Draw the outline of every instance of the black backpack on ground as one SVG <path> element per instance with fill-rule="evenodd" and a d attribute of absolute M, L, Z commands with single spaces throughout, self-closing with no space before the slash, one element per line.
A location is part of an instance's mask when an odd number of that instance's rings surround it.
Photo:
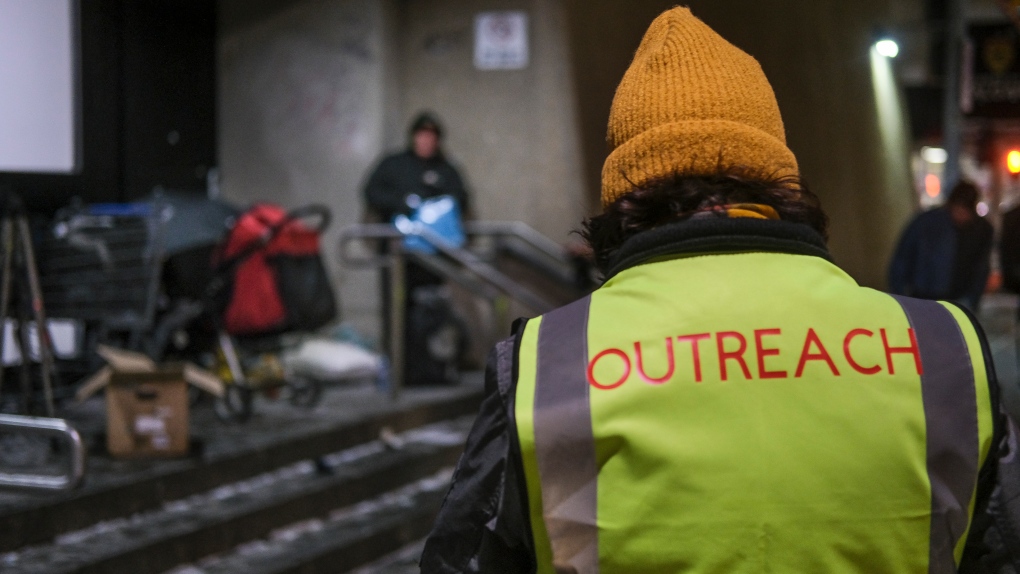
<path fill-rule="evenodd" d="M 441 286 L 425 286 L 413 289 L 409 295 L 406 319 L 404 383 L 409 386 L 445 384 L 455 384 L 459 377 L 459 365 L 467 347 L 467 332 L 463 322 L 456 316 L 448 290 Z"/>

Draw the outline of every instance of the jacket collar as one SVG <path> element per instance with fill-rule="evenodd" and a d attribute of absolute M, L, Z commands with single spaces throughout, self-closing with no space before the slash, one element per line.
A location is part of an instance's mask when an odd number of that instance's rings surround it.
<path fill-rule="evenodd" d="M 657 257 L 714 253 L 751 252 L 774 252 L 822 257 L 827 260 L 832 260 L 824 239 L 808 225 L 790 222 L 741 218 L 706 218 L 686 220 L 669 224 L 640 233 L 626 240 L 610 262 L 606 280 L 624 270 Z"/>

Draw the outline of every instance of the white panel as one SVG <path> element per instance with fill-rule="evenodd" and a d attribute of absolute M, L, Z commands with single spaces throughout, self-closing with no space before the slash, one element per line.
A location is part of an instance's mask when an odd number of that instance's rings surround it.
<path fill-rule="evenodd" d="M 82 352 L 83 326 L 79 321 L 68 319 L 48 319 L 49 332 L 54 356 L 59 359 L 70 359 L 80 357 Z M 3 344 L 0 356 L 2 366 L 8 366 L 21 364 L 22 357 L 17 343 L 14 338 L 15 331 L 18 327 L 18 323 L 11 319 L 4 319 L 3 324 Z M 28 325 L 27 333 L 22 333 L 26 340 L 30 359 L 34 362 L 38 362 L 40 357 L 40 346 L 39 335 L 36 323 L 31 321 Z"/>
<path fill-rule="evenodd" d="M 476 68 L 483 70 L 518 70 L 527 68 L 529 59 L 528 16 L 526 12 L 517 11 L 507 12 L 485 12 L 477 14 L 475 20 L 475 49 L 474 60 Z"/>
<path fill-rule="evenodd" d="M 77 96 L 77 0 L 0 0 L 0 171 L 70 173 L 76 170 Z"/>

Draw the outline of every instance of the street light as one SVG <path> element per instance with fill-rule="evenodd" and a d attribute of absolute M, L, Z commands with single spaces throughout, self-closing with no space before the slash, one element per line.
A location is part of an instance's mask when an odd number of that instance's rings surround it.
<path fill-rule="evenodd" d="M 874 45 L 874 47 L 878 54 L 887 58 L 895 58 L 899 52 L 899 47 L 896 41 L 889 38 L 884 38 L 877 41 Z"/>
<path fill-rule="evenodd" d="M 948 158 L 948 155 L 945 149 L 937 147 L 926 147 L 921 148 L 921 156 L 924 161 L 933 164 L 945 164 Z"/>
<path fill-rule="evenodd" d="M 1008 152 L 1006 159 L 1007 168 L 1010 174 L 1014 176 L 1020 175 L 1020 150 L 1014 149 Z"/>

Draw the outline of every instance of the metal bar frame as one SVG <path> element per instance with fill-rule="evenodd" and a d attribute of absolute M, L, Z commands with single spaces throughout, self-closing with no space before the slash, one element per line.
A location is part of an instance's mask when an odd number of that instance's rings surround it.
<path fill-rule="evenodd" d="M 404 257 L 410 255 L 403 248 L 402 239 L 406 236 L 390 224 L 360 224 L 342 230 L 340 236 L 340 254 L 344 265 L 357 268 L 393 266 L 395 254 Z M 420 237 L 440 253 L 455 261 L 477 278 L 539 313 L 556 308 L 554 304 L 514 281 L 468 249 L 452 246 L 427 228 L 419 227 L 410 234 Z M 477 235 L 516 237 L 542 253 L 562 262 L 570 261 L 565 251 L 553 242 L 525 224 L 516 222 L 472 222 L 464 228 Z M 386 255 L 355 255 L 350 250 L 350 245 L 356 241 L 365 239 L 376 240 L 386 240 L 390 246 L 390 253 Z M 416 252 L 415 257 L 425 260 L 428 256 Z"/>
<path fill-rule="evenodd" d="M 507 276 L 474 252 L 452 245 L 424 226 L 418 226 L 406 235 L 388 223 L 352 225 L 340 231 L 340 256 L 342 263 L 351 268 L 389 268 L 390 306 L 388 320 L 391 369 L 390 391 L 393 400 L 398 400 L 402 393 L 405 358 L 404 334 L 407 293 L 404 279 L 406 263 L 409 259 L 464 287 L 475 296 L 488 301 L 492 309 L 492 331 L 507 320 L 511 299 L 518 301 L 539 314 L 557 307 L 553 303 Z M 525 256 L 526 260 L 537 265 L 554 279 L 564 283 L 572 283 L 572 260 L 568 252 L 556 243 L 522 222 L 471 221 L 464 224 L 465 235 L 497 239 L 497 250 L 506 247 L 509 251 Z M 389 247 L 385 253 L 375 252 L 368 255 L 353 252 L 351 245 L 364 240 L 383 242 Z M 404 238 L 409 235 L 417 236 L 434 248 L 439 255 L 404 250 Z M 500 245 L 502 239 L 509 239 L 517 245 Z"/>
<path fill-rule="evenodd" d="M 65 491 L 73 489 L 80 485 L 84 477 L 86 465 L 86 451 L 83 440 L 77 430 L 65 420 L 56 418 L 36 417 L 8 414 L 0 414 L 0 431 L 39 435 L 63 439 L 70 447 L 70 459 L 67 471 L 64 475 L 42 475 L 22 473 L 11 473 L 0 471 L 0 487 L 10 487 L 30 489 Z"/>
<path fill-rule="evenodd" d="M 403 390 L 405 360 L 404 337 L 406 304 L 408 293 L 406 292 L 405 277 L 406 270 L 402 245 L 402 238 L 391 238 L 389 242 L 390 246 L 389 276 L 390 284 L 390 315 L 389 344 L 391 369 L 389 374 L 391 397 L 394 401 L 399 400 Z"/>

